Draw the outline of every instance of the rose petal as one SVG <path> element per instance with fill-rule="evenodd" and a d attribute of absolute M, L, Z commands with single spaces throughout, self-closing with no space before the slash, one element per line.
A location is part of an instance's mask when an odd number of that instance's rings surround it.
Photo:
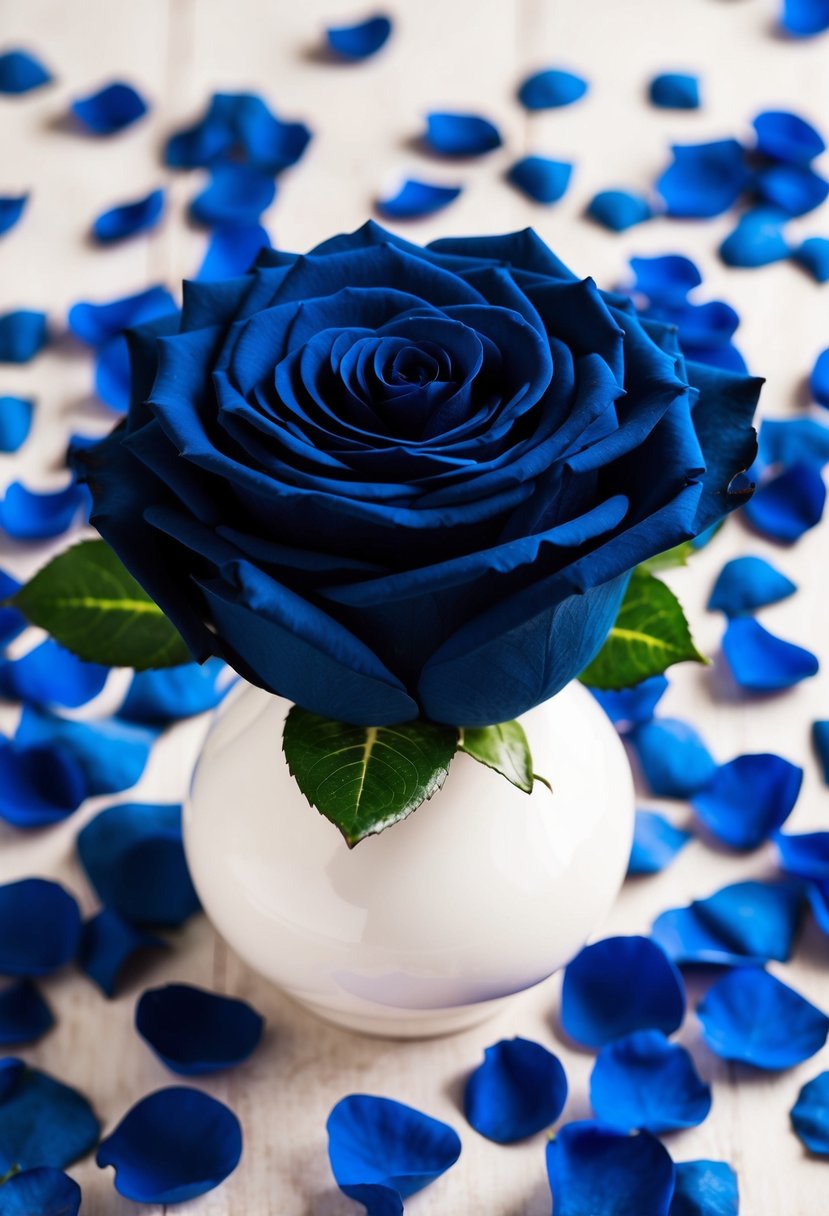
<path fill-rule="evenodd" d="M 63 1169 L 90 1151 L 98 1141 L 100 1125 L 88 1101 L 77 1091 L 39 1070 L 31 1068 L 13 1057 L 8 1057 L 0 1063 L 0 1069 L 5 1075 L 0 1088 L 0 1171 L 5 1174 L 14 1167 L 24 1170 L 44 1166 Z"/>
<path fill-rule="evenodd" d="M 33 977 L 45 975 L 57 970 L 72 960 L 77 952 L 81 930 L 80 912 L 75 898 L 57 883 L 39 878 L 28 878 L 0 885 L 0 975 Z"/>
<path fill-rule="evenodd" d="M 829 28 L 829 0 L 783 0 L 781 19 L 781 25 L 790 34 L 796 37 L 810 37 Z"/>
<path fill-rule="evenodd" d="M 129 722 L 159 726 L 215 708 L 234 685 L 236 676 L 220 659 L 210 658 L 204 664 L 190 663 L 167 669 L 136 672 L 133 676 L 124 700 L 118 711 L 118 717 Z"/>
<path fill-rule="evenodd" d="M 651 792 L 657 797 L 687 798 L 707 784 L 716 771 L 716 763 L 701 737 L 693 727 L 679 720 L 667 718 L 656 718 L 633 727 L 628 735 Z"/>
<path fill-rule="evenodd" d="M 674 1166 L 667 1152 L 657 1139 L 647 1132 L 639 1132 L 632 1136 L 592 1121 L 567 1123 L 547 1145 L 546 1156 L 548 1174 L 556 1216 L 627 1216 L 635 1211 L 639 1216 L 667 1216 L 674 1187 Z"/>
<path fill-rule="evenodd" d="M 742 688 L 752 692 L 768 693 L 790 688 L 804 679 L 814 676 L 819 671 L 819 662 L 816 656 L 806 649 L 777 637 L 765 629 L 752 617 L 738 617 L 729 621 L 722 642 L 723 653 L 735 682 Z"/>
<path fill-rule="evenodd" d="M 48 338 L 46 313 L 32 310 L 16 310 L 0 315 L 0 363 L 27 363 L 45 346 Z"/>
<path fill-rule="evenodd" d="M 96 135 L 109 135 L 118 132 L 141 118 L 147 111 L 148 105 L 133 86 L 120 81 L 115 81 L 95 92 L 71 102 L 71 111 L 77 121 L 89 132 Z"/>
<path fill-rule="evenodd" d="M 114 997 L 122 969 L 141 951 L 153 949 L 167 949 L 167 943 L 157 936 L 138 930 L 109 909 L 105 908 L 84 923 L 77 958 L 77 965 L 102 991 L 108 997 Z"/>
<path fill-rule="evenodd" d="M 759 434 L 759 462 L 764 466 L 780 464 L 786 466 L 807 463 L 815 464 L 819 469 L 829 461 L 829 427 L 811 418 L 793 418 L 789 419 L 763 419 Z"/>
<path fill-rule="evenodd" d="M 37 829 L 61 821 L 77 809 L 89 793 L 88 784 L 83 771 L 73 756 L 60 746 L 40 745 L 24 747 L 0 738 L 0 818 L 20 829 Z"/>
<path fill-rule="evenodd" d="M 137 1004 L 135 1018 L 136 1030 L 172 1072 L 188 1076 L 202 1075 L 233 1067 L 248 1058 L 259 1044 L 264 1025 L 262 1018 L 248 1003 L 185 984 L 169 984 L 164 987 L 145 991 Z"/>
<path fill-rule="evenodd" d="M 34 405 L 33 400 L 12 396 L 1 396 L 0 401 L 0 452 L 11 453 L 18 451 L 29 435 Z"/>
<path fill-rule="evenodd" d="M 34 540 L 47 539 L 63 534 L 75 523 L 81 509 L 88 506 L 89 498 L 86 488 L 74 482 L 70 483 L 65 489 L 54 492 L 40 492 L 31 490 L 18 481 L 8 485 L 4 498 L 0 502 L 0 526 L 8 535 L 17 540 Z"/>
<path fill-rule="evenodd" d="M 237 163 L 215 165 L 211 170 L 209 184 L 190 202 L 189 213 L 193 221 L 209 226 L 225 227 L 256 224 L 262 212 L 270 206 L 276 194 L 276 187 L 272 177 L 252 165 Z"/>
<path fill-rule="evenodd" d="M 767 243 L 771 248 L 776 241 L 778 246 L 782 244 L 782 237 L 774 237 L 773 228 L 780 223 L 779 212 L 784 218 L 804 215 L 819 206 L 829 195 L 829 183 L 811 169 L 782 164 L 759 171 L 755 180 L 755 189 L 760 197 L 778 211 L 777 219 L 773 210 L 767 225 Z"/>
<path fill-rule="evenodd" d="M 741 1062 L 765 1070 L 775 1070 L 791 1067 L 814 1055 L 824 1044 L 829 1033 L 829 1018 L 799 994 L 763 970 L 750 968 L 739 968 L 729 972 L 714 984 L 697 1009 L 705 1041 L 713 1052 L 724 1059 Z"/>
<path fill-rule="evenodd" d="M 708 785 L 691 799 L 691 804 L 697 816 L 713 835 L 734 849 L 747 850 L 757 848 L 781 827 L 793 809 L 800 791 L 803 775 L 802 769 L 777 755 L 764 753 L 742 755 L 719 767 Z"/>
<path fill-rule="evenodd" d="M 757 151 L 776 160 L 800 166 L 808 165 L 827 148 L 821 134 L 806 120 L 790 111 L 762 111 L 753 121 L 757 142 Z"/>
<path fill-rule="evenodd" d="M 75 709 L 91 700 L 101 692 L 109 674 L 109 668 L 81 660 L 50 638 L 17 659 L 0 661 L 0 696 L 46 707 L 57 705 Z"/>
<path fill-rule="evenodd" d="M 176 311 L 176 305 L 168 290 L 160 285 L 154 285 L 141 292 L 104 303 L 78 302 L 71 307 L 68 314 L 68 325 L 71 332 L 81 341 L 95 348 L 102 347 L 125 330 L 147 321 Z"/>
<path fill-rule="evenodd" d="M 534 111 L 560 107 L 572 104 L 585 95 L 588 90 L 588 84 L 585 79 L 568 71 L 560 69 L 548 68 L 533 74 L 526 78 L 520 86 L 518 92 L 518 100 L 529 110 Z"/>
<path fill-rule="evenodd" d="M 424 137 L 426 145 L 434 152 L 448 156 L 477 156 L 501 146 L 502 140 L 499 130 L 491 121 L 478 114 L 449 112 L 430 112 L 427 116 L 427 129 Z"/>
<path fill-rule="evenodd" d="M 0 236 L 14 227 L 21 217 L 30 195 L 25 194 L 21 196 L 6 196 L 0 197 Z"/>
<path fill-rule="evenodd" d="M 662 815 L 654 811 L 637 809 L 636 813 L 633 842 L 627 873 L 631 876 L 657 873 L 667 867 L 692 837 L 691 833 L 676 827 Z"/>
<path fill-rule="evenodd" d="M 163 214 L 165 199 L 164 189 L 156 189 L 147 195 L 131 202 L 120 204 L 101 213 L 93 223 L 92 230 L 95 239 L 102 243 L 112 243 L 142 232 L 150 231 L 157 225 Z"/>
<path fill-rule="evenodd" d="M 22 49 L 13 49 L 0 54 L 0 94 L 20 95 L 40 87 L 53 79 L 52 75 L 39 59 Z"/>
<path fill-rule="evenodd" d="M 810 375 L 809 380 L 810 390 L 814 399 L 818 404 L 829 407 L 829 347 L 818 356 Z"/>
<path fill-rule="evenodd" d="M 795 937 L 802 918 L 803 894 L 799 884 L 787 882 L 771 883 L 750 880 L 726 886 L 705 899 L 696 900 L 686 907 L 671 909 L 659 915 L 653 923 L 651 934 L 676 964 L 723 965 L 764 965 L 768 960 L 787 961 L 791 956 Z"/>
<path fill-rule="evenodd" d="M 34 984 L 28 979 L 22 979 L 0 990 L 0 1044 L 6 1046 L 33 1042 L 47 1032 L 54 1023 L 54 1017 L 48 1005 Z"/>
<path fill-rule="evenodd" d="M 808 271 L 816 281 L 821 284 L 829 280 L 829 238 L 819 237 L 813 237 L 805 239 L 790 255 L 791 259 Z"/>
<path fill-rule="evenodd" d="M 444 208 L 458 197 L 462 188 L 458 186 L 445 186 L 412 179 L 406 179 L 396 194 L 378 201 L 377 208 L 380 213 L 390 219 L 409 219 L 430 215 Z"/>
<path fill-rule="evenodd" d="M 2 603 L 11 599 L 20 588 L 21 584 L 4 570 L 0 569 L 0 647 L 3 647 L 21 633 L 27 626 L 27 622 L 20 612 L 15 608 Z"/>
<path fill-rule="evenodd" d="M 829 882 L 829 831 L 820 831 L 811 833 L 795 834 L 778 834 L 774 840 L 779 854 L 781 867 L 786 873 L 808 880 Z"/>
<path fill-rule="evenodd" d="M 592 220 L 613 231 L 620 232 L 653 217 L 654 212 L 647 198 L 633 192 L 622 190 L 605 190 L 594 195 L 587 208 L 586 213 Z"/>
<path fill-rule="evenodd" d="M 812 723 L 812 736 L 815 748 L 821 768 L 824 783 L 829 785 L 829 721 L 822 720 Z"/>
<path fill-rule="evenodd" d="M 696 1126 L 705 1120 L 711 1108 L 711 1089 L 700 1079 L 688 1050 L 679 1045 L 673 1044 L 659 1030 L 642 1030 L 624 1037 L 602 1048 L 597 1057 L 590 1077 L 590 1102 L 596 1117 L 605 1124 L 621 1131 L 645 1130 L 657 1134 Z"/>
<path fill-rule="evenodd" d="M 675 1163 L 676 1183 L 669 1216 L 738 1216 L 739 1200 L 737 1177 L 734 1171 L 726 1162 L 702 1160 Z"/>
<path fill-rule="evenodd" d="M 76 1182 L 60 1170 L 45 1165 L 14 1174 L 3 1183 L 2 1200 L 2 1209 L 4 1216 L 77 1216 L 81 1202 L 81 1190 Z"/>
<path fill-rule="evenodd" d="M 83 722 L 62 718 L 25 706 L 14 739 L 18 746 L 54 745 L 75 760 L 86 780 L 86 796 L 120 792 L 136 784 L 145 769 L 157 732 L 109 719 Z"/>
<path fill-rule="evenodd" d="M 206 252 L 196 276 L 197 281 L 218 281 L 238 276 L 247 272 L 253 264 L 260 250 L 271 248 L 269 235 L 259 223 L 215 228 L 211 234 Z"/>
<path fill-rule="evenodd" d="M 392 30 L 392 20 L 383 14 L 377 14 L 359 23 L 347 26 L 330 27 L 325 30 L 328 46 L 334 54 L 346 60 L 359 61 L 367 58 L 377 53 L 389 38 Z"/>
<path fill-rule="evenodd" d="M 656 706 L 667 689 L 669 680 L 663 675 L 649 678 L 630 688 L 617 691 L 608 691 L 591 688 L 589 690 L 602 707 L 617 729 L 626 730 L 653 717 Z"/>
<path fill-rule="evenodd" d="M 826 488 L 819 471 L 813 464 L 800 462 L 792 465 L 763 484 L 743 508 L 743 515 L 755 530 L 772 539 L 789 544 L 793 543 L 822 519 L 826 498 Z"/>
<path fill-rule="evenodd" d="M 485 1049 L 484 1061 L 470 1076 L 465 1087 L 464 1110 L 467 1120 L 480 1134 L 495 1142 L 505 1144 L 526 1139 L 554 1123 L 563 1109 L 567 1096 L 567 1083 L 564 1070 L 558 1058 L 540 1044 L 521 1038 L 501 1041 Z"/>
<path fill-rule="evenodd" d="M 829 1071 L 824 1071 L 803 1086 L 800 1091 L 796 1102 L 790 1113 L 793 1129 L 800 1140 L 811 1153 L 824 1156 L 829 1155 Z"/>
<path fill-rule="evenodd" d="M 788 218 L 783 212 L 770 208 L 759 207 L 742 215 L 733 231 L 724 239 L 719 248 L 720 257 L 728 266 L 748 268 L 764 266 L 788 258 L 791 249 L 781 227 Z"/>
<path fill-rule="evenodd" d="M 700 95 L 699 80 L 697 76 L 684 73 L 663 73 L 654 77 L 649 84 L 649 99 L 653 105 L 660 108 L 679 109 L 697 109 L 700 105 Z"/>
<path fill-rule="evenodd" d="M 794 583 L 763 558 L 755 556 L 743 556 L 733 559 L 725 564 L 716 580 L 707 604 L 708 611 L 721 611 L 729 618 L 750 614 L 761 607 L 778 602 L 793 594 L 798 589 Z"/>
<path fill-rule="evenodd" d="M 507 172 L 508 180 L 536 203 L 551 204 L 557 201 L 566 193 L 572 174 L 573 164 L 534 155 L 524 157 L 513 163 Z"/>
<path fill-rule="evenodd" d="M 702 276 L 696 265 L 688 258 L 683 255 L 674 255 L 673 254 L 649 257 L 634 257 L 630 259 L 630 265 L 635 277 L 635 290 L 652 301 L 671 306 L 685 305 L 689 292 L 702 284 Z"/>
<path fill-rule="evenodd" d="M 710 218 L 721 214 L 733 206 L 748 184 L 748 174 L 745 163 L 745 150 L 737 140 L 727 139 L 699 145 L 672 145 L 673 161 L 656 182 L 656 189 L 664 201 L 669 215 L 690 218 Z"/>

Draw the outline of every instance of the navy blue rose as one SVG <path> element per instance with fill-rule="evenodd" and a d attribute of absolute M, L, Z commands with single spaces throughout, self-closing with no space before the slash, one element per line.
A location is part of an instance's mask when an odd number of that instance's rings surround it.
<path fill-rule="evenodd" d="M 501 237 L 441 240 L 421 249 L 372 224 L 326 242 L 304 256 L 264 250 L 251 274 L 228 282 L 186 283 L 182 314 L 151 322 L 131 336 L 133 391 L 127 422 L 82 457 L 99 530 L 183 634 L 197 659 L 218 653 L 248 680 L 326 716 L 361 724 L 384 725 L 422 717 L 449 724 L 482 725 L 507 720 L 557 692 L 592 660 L 614 619 L 632 566 L 708 528 L 743 500 L 734 476 L 751 464 L 755 447 L 751 420 L 759 389 L 757 379 L 685 361 L 674 328 L 638 317 L 629 302 L 576 278 L 532 231 Z"/>

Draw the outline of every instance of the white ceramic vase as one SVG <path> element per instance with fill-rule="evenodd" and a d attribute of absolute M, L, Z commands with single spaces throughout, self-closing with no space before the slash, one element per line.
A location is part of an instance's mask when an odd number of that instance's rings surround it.
<path fill-rule="evenodd" d="M 236 689 L 218 711 L 197 765 L 185 814 L 185 844 L 193 880 L 209 917 L 234 950 L 252 967 L 320 1017 L 363 1033 L 401 1037 L 433 1036 L 466 1028 L 494 1013 L 505 1000 L 540 982 L 566 963 L 599 927 L 619 891 L 629 857 L 633 820 L 633 786 L 624 749 L 600 707 L 583 687 L 575 683 L 520 718 L 530 743 L 535 770 L 551 780 L 553 793 L 538 782 L 529 796 L 468 756 L 456 754 L 443 789 L 404 821 L 349 850 L 337 829 L 306 802 L 289 772 L 281 748 L 282 725 L 290 703 L 246 684 Z"/>

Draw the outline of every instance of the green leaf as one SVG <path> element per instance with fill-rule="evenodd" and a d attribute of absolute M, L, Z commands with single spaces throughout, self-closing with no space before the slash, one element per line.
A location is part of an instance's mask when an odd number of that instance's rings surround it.
<path fill-rule="evenodd" d="M 496 771 L 522 791 L 531 793 L 534 782 L 531 753 L 525 731 L 516 720 L 481 728 L 462 728 L 459 749 L 479 762 Z"/>
<path fill-rule="evenodd" d="M 668 586 L 642 568 L 634 571 L 626 595 L 614 624 L 600 652 L 580 676 L 582 683 L 604 690 L 617 690 L 629 687 L 649 677 L 663 673 L 669 666 L 682 661 L 707 662 L 694 645 L 681 605 Z"/>
<path fill-rule="evenodd" d="M 10 601 L 31 623 L 46 630 L 60 643 L 82 659 L 109 666 L 132 667 L 140 670 L 173 666 L 192 662 L 192 656 L 180 634 L 162 611 L 129 573 L 112 550 L 101 539 L 82 542 L 56 557 L 37 573 Z"/>
<path fill-rule="evenodd" d="M 306 799 L 341 831 L 349 847 L 407 817 L 443 785 L 458 742 L 457 728 L 418 721 L 393 726 L 361 727 L 329 719 L 294 706 L 287 715 L 283 735 L 283 748 L 290 769 Z"/>
<path fill-rule="evenodd" d="M 691 541 L 685 541 L 680 544 L 643 562 L 638 569 L 652 573 L 656 573 L 663 570 L 686 566 L 689 559 L 696 551 Z"/>

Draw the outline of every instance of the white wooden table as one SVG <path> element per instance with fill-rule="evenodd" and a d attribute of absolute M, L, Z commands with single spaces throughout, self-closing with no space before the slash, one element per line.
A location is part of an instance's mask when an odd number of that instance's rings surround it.
<path fill-rule="evenodd" d="M 783 104 L 829 124 L 829 36 L 793 45 L 772 35 L 775 0 L 578 0 L 397 0 L 384 6 L 395 16 L 394 38 L 376 60 L 354 67 L 325 65 L 312 54 L 324 23 L 362 15 L 348 0 L 144 0 L 138 5 L 96 0 L 4 0 L 0 14 L 2 45 L 30 45 L 54 68 L 58 83 L 22 99 L 0 99 L 0 193 L 34 192 L 20 227 L 0 242 L 0 307 L 47 307 L 58 326 L 75 299 L 109 299 L 162 279 L 172 286 L 200 262 L 205 237 L 182 219 L 200 177 L 163 170 L 159 151 L 168 132 L 199 114 L 213 88 L 260 90 L 282 116 L 308 120 L 315 137 L 302 163 L 283 177 L 267 222 L 275 243 L 296 250 L 364 222 L 378 193 L 403 171 L 468 187 L 443 215 L 405 227 L 412 239 L 534 226 L 575 269 L 609 287 L 620 280 L 631 253 L 688 252 L 705 270 L 707 298 L 725 297 L 742 313 L 738 342 L 754 371 L 768 378 L 762 409 L 776 416 L 803 411 L 803 381 L 818 351 L 829 344 L 829 296 L 790 264 L 742 272 L 723 269 L 714 255 L 729 219 L 699 225 L 659 220 L 615 238 L 579 217 L 595 190 L 612 186 L 646 188 L 665 161 L 668 143 L 743 134 L 758 109 Z M 224 1186 L 179 1210 L 211 1216 L 345 1216 L 358 1209 L 335 1189 L 327 1162 L 324 1123 L 333 1103 L 355 1089 L 392 1096 L 455 1124 L 465 1147 L 457 1167 L 406 1206 L 413 1212 L 473 1216 L 544 1216 L 549 1210 L 542 1135 L 516 1148 L 495 1147 L 466 1127 L 458 1108 L 459 1080 L 495 1039 L 520 1033 L 559 1052 L 571 1082 L 565 1119 L 588 1116 L 586 1086 L 593 1057 L 567 1049 L 555 1035 L 558 979 L 548 981 L 498 1020 L 458 1037 L 423 1043 L 369 1041 L 314 1022 L 240 964 L 199 917 L 177 935 L 176 947 L 109 1003 L 81 975 L 67 974 L 44 985 L 59 1019 L 55 1029 L 25 1056 L 88 1093 L 108 1130 L 140 1095 L 174 1081 L 131 1029 L 135 998 L 145 984 L 182 979 L 248 998 L 268 1019 L 267 1041 L 245 1067 L 202 1083 L 239 1113 L 247 1137 L 241 1166 Z M 807 1157 L 788 1127 L 788 1112 L 803 1082 L 829 1066 L 829 1048 L 799 1068 L 767 1077 L 724 1066 L 702 1046 L 692 1013 L 681 1035 L 714 1085 L 714 1110 L 702 1127 L 666 1138 L 676 1158 L 721 1157 L 737 1167 L 746 1216 L 818 1216 L 829 1200 L 829 1167 Z M 690 666 L 675 673 L 662 710 L 694 720 L 722 761 L 742 751 L 773 750 L 806 766 L 805 786 L 790 827 L 829 827 L 826 795 L 807 741 L 811 719 L 829 716 L 826 674 L 778 697 L 741 703 L 718 698 L 713 672 Z M 703 650 L 716 653 L 723 622 L 703 610 L 712 579 L 727 558 L 742 551 L 767 555 L 802 586 L 799 594 L 761 615 L 769 628 L 818 650 L 829 671 L 827 531 L 817 528 L 790 551 L 779 551 L 734 523 L 690 567 L 673 575 Z M 113 417 L 91 398 L 91 362 L 64 344 L 25 368 L 0 368 L 0 392 L 32 394 L 39 400 L 33 437 L 19 456 L 0 456 L 0 476 L 47 489 L 63 483 L 60 461 L 69 429 L 105 433 Z M 666 874 L 627 886 L 606 930 L 645 931 L 656 913 L 740 878 L 773 873 L 771 848 L 741 859 L 693 842 Z M 411 149 L 426 109 L 443 106 L 484 111 L 502 126 L 508 146 L 471 165 L 440 165 Z M 149 118 L 111 140 L 84 139 L 60 128 L 68 100 L 118 75 L 136 83 L 153 103 Z M 101 799 L 43 836 L 0 832 L 0 881 L 30 873 L 55 874 L 94 906 L 73 854 L 73 836 Z M 109 249 L 93 249 L 85 239 L 92 218 L 107 205 L 137 196 L 162 183 L 170 189 L 169 215 L 158 233 Z M 570 65 L 592 81 L 588 98 L 570 109 L 528 117 L 513 100 L 516 84 L 527 71 L 550 64 Z M 531 205 L 502 180 L 510 160 L 533 150 L 577 163 L 569 195 L 553 209 Z M 147 800 L 181 798 L 204 722 L 180 725 L 157 747 L 139 791 Z M 771 968 L 820 1005 L 829 1007 L 829 944 L 809 925 L 792 966 Z M 671 69 L 701 72 L 705 104 L 699 113 L 664 112 L 647 106 L 643 90 L 652 73 Z M 120 1216 L 135 1209 L 112 1189 L 112 1176 L 87 1160 L 71 1171 L 85 1189 L 84 1216 Z M 25 576 L 66 543 L 62 540 L 32 549 L 3 543 L 0 562 Z M 805 235 L 829 233 L 829 204 L 792 227 Z"/>

